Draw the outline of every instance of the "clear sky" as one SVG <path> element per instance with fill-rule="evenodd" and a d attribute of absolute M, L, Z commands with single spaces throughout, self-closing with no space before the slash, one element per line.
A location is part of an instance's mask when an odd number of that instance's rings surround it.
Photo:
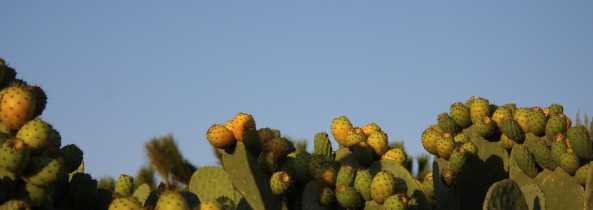
<path fill-rule="evenodd" d="M 404 140 L 410 155 L 425 153 L 420 142 L 421 131 L 435 122 L 437 114 L 448 111 L 450 104 L 473 96 L 487 98 L 494 104 L 515 103 L 520 107 L 547 106 L 554 102 L 564 105 L 566 115 L 574 119 L 577 110 L 593 115 L 593 1 L 390 1 L 181 1 L 177 2 L 165 1 L 4 1 L 0 7 L 0 54 L 18 73 L 18 77 L 45 88 L 50 100 L 42 117 L 61 132 L 64 144 L 75 143 L 85 151 L 86 171 L 97 177 L 106 175 L 133 174 L 147 161 L 143 148 L 144 142 L 153 137 L 173 134 L 185 157 L 197 166 L 214 165 L 216 161 L 204 135 L 212 123 L 223 123 L 240 111 L 253 114 L 258 127 L 273 127 L 294 138 L 312 140 L 316 132 L 329 132 L 332 119 L 345 114 L 356 127 L 375 122 L 389 134 L 390 140 Z"/>

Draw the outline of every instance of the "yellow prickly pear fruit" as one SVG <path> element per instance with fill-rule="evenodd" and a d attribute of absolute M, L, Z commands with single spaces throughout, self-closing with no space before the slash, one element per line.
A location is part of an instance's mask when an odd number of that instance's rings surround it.
<path fill-rule="evenodd" d="M 10 87 L 3 90 L 2 91 L 0 102 L 0 119 L 9 129 L 13 130 L 17 130 L 27 122 L 33 119 L 36 103 L 35 95 L 31 92 L 31 88 L 25 85 L 15 83 Z"/>
<path fill-rule="evenodd" d="M 371 123 L 362 127 L 362 129 L 365 135 L 368 137 L 374 132 L 377 131 L 381 131 L 381 130 L 380 126 L 375 123 Z"/>
<path fill-rule="evenodd" d="M 211 145 L 217 148 L 221 149 L 226 148 L 234 144 L 236 140 L 233 132 L 223 125 L 217 124 L 213 124 L 208 130 L 206 134 L 206 136 Z"/>
<path fill-rule="evenodd" d="M 232 131 L 237 141 L 243 141 L 243 134 L 245 130 L 256 130 L 256 124 L 254 119 L 250 114 L 242 113 L 238 113 L 235 117 L 232 122 Z"/>
<path fill-rule="evenodd" d="M 331 131 L 334 138 L 337 142 L 339 144 L 343 146 L 347 146 L 347 137 L 349 132 L 353 129 L 353 125 L 352 124 L 347 117 L 343 116 L 335 118 L 332 122 L 331 127 Z"/>
<path fill-rule="evenodd" d="M 380 157 L 381 156 L 387 151 L 388 147 L 388 135 L 382 131 L 374 131 L 368 136 L 367 140 L 367 144 L 372 148 L 374 153 L 376 157 Z"/>

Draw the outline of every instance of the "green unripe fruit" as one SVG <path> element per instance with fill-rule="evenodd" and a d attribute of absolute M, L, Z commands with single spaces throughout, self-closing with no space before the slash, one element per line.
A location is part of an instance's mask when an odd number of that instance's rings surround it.
<path fill-rule="evenodd" d="M 362 199 L 360 195 L 356 190 L 355 188 L 351 186 L 341 185 L 341 186 L 337 188 L 335 193 L 338 203 L 343 207 L 349 209 L 356 209 L 362 206 Z"/>
<path fill-rule="evenodd" d="M 435 199 L 434 198 L 434 185 L 433 176 L 432 172 L 429 172 L 424 178 L 422 184 L 422 188 L 426 196 L 431 200 Z"/>
<path fill-rule="evenodd" d="M 562 152 L 558 158 L 558 162 L 556 162 L 558 166 L 562 168 L 564 171 L 570 175 L 574 175 L 580 166 L 580 162 L 578 156 L 574 153 L 572 149 L 569 148 Z"/>
<path fill-rule="evenodd" d="M 552 104 L 548 107 L 549 113 L 548 111 L 548 116 L 551 116 L 559 114 L 563 114 L 563 106 L 555 103 L 553 104 Z"/>
<path fill-rule="evenodd" d="M 467 160 L 467 157 L 466 152 L 463 148 L 459 147 L 454 149 L 449 158 L 448 162 L 450 170 L 454 173 L 458 173 L 461 172 Z"/>
<path fill-rule="evenodd" d="M 324 162 L 330 162 L 333 160 L 328 158 L 322 155 L 312 154 L 309 159 L 309 167 L 308 165 L 309 170 L 309 174 L 313 177 L 317 171 L 318 170 L 319 170 Z"/>
<path fill-rule="evenodd" d="M 114 188 L 114 194 L 121 196 L 131 196 L 134 188 L 134 178 L 130 176 L 125 174 L 121 174 L 118 178 Z"/>
<path fill-rule="evenodd" d="M 276 195 L 281 195 L 285 194 L 288 190 L 292 183 L 292 179 L 288 173 L 282 171 L 278 171 L 278 172 L 273 173 L 270 180 L 270 185 L 272 192 Z"/>
<path fill-rule="evenodd" d="M 567 118 L 565 115 L 561 114 L 554 114 L 556 115 L 551 115 L 546 123 L 545 133 L 548 138 L 552 139 L 558 134 L 562 134 L 566 131 L 567 127 L 569 127 L 567 123 Z"/>
<path fill-rule="evenodd" d="M 189 207 L 187 203 L 184 198 L 180 195 L 180 193 L 175 191 L 167 190 L 160 195 L 158 200 L 156 204 L 155 210 L 189 210 Z"/>
<path fill-rule="evenodd" d="M 323 155 L 330 159 L 333 159 L 333 151 L 331 143 L 326 132 L 322 132 L 315 134 L 314 141 L 314 150 L 315 154 L 322 155 Z"/>
<path fill-rule="evenodd" d="M 491 113 L 490 110 L 490 104 L 488 100 L 483 98 L 479 98 L 474 100 L 471 104 L 470 111 L 471 121 L 475 123 L 475 122 L 481 118 L 485 117 L 489 117 Z"/>
<path fill-rule="evenodd" d="M 347 165 L 342 165 L 338 172 L 336 181 L 336 185 L 335 187 L 337 188 L 342 185 L 352 186 L 354 182 L 355 176 L 355 172 L 353 168 L 351 166 Z"/>
<path fill-rule="evenodd" d="M 371 186 L 372 178 L 373 178 L 369 171 L 366 169 L 361 169 L 357 171 L 356 176 L 354 181 L 354 185 L 355 189 L 359 192 L 364 200 L 368 201 L 372 199 L 371 194 Z"/>
<path fill-rule="evenodd" d="M 4 169 L 13 173 L 19 173 L 27 164 L 29 159 L 30 153 L 27 147 L 24 142 L 16 138 L 12 138 L 3 143 L 0 147 L 0 170 L 4 170 Z"/>
<path fill-rule="evenodd" d="M 383 205 L 382 209 L 385 210 L 406 210 L 407 208 L 408 201 L 406 196 L 402 194 L 394 194 L 386 199 Z"/>
<path fill-rule="evenodd" d="M 30 206 L 36 207 L 40 206 L 43 202 L 45 202 L 48 196 L 48 191 L 49 190 L 44 187 L 37 186 L 33 184 L 29 183 L 26 183 L 24 187 L 19 194 L 21 194 L 22 197 L 26 197 L 30 204 L 33 204 Z"/>
<path fill-rule="evenodd" d="M 526 135 L 525 142 L 528 148 L 529 152 L 533 155 L 534 159 L 540 167 L 545 168 L 549 170 L 554 170 L 557 166 L 551 155 L 550 149 L 548 145 L 544 139 L 536 136 L 531 133 Z"/>
<path fill-rule="evenodd" d="M 515 162 L 520 169 L 528 176 L 532 178 L 533 178 L 538 174 L 538 170 L 533 158 L 528 150 L 527 146 L 525 146 L 522 144 L 517 144 L 512 148 L 510 156 Z"/>
<path fill-rule="evenodd" d="M 467 142 L 460 146 L 462 147 L 465 152 L 468 152 L 465 154 L 476 156 L 478 155 L 478 149 L 476 145 L 474 143 L 470 142 Z"/>
<path fill-rule="evenodd" d="M 470 142 L 470 138 L 468 136 L 461 132 L 461 133 L 456 134 L 454 137 L 454 141 L 458 144 L 463 144 L 469 142 Z"/>
<path fill-rule="evenodd" d="M 457 125 L 453 118 L 447 113 L 440 113 L 437 118 L 438 126 L 445 132 L 451 133 L 453 134 L 459 132 L 460 128 Z"/>
<path fill-rule="evenodd" d="M 590 163 L 586 164 L 585 164 L 582 166 L 576 171 L 574 176 L 576 180 L 581 186 L 586 187 L 586 183 L 588 178 L 590 175 Z"/>
<path fill-rule="evenodd" d="M 460 102 L 456 102 L 450 106 L 450 111 L 449 113 L 451 117 L 460 128 L 465 128 L 469 127 L 472 123 L 471 119 L 470 110 L 464 104 Z"/>
<path fill-rule="evenodd" d="M 33 154 L 39 154 L 45 151 L 50 144 L 51 143 L 50 138 L 51 129 L 50 125 L 38 118 L 36 118 L 24 124 L 17 132 L 16 137 L 22 140 L 26 143 Z"/>
<path fill-rule="evenodd" d="M 59 178 L 61 166 L 58 160 L 45 157 L 46 156 L 39 156 L 35 157 L 32 157 L 29 162 L 27 166 L 23 171 L 22 176 L 24 180 L 32 184 L 39 186 L 47 186 L 55 182 Z"/>
<path fill-rule="evenodd" d="M 320 187 L 317 193 L 318 203 L 324 206 L 329 206 L 333 205 L 336 201 L 336 195 L 333 189 L 329 187 Z"/>
<path fill-rule="evenodd" d="M 533 107 L 532 106 L 531 111 L 527 117 L 527 122 L 529 129 L 529 131 L 538 136 L 544 135 L 545 133 L 545 127 L 547 120 L 546 116 L 542 109 L 538 107 Z"/>
<path fill-rule="evenodd" d="M 371 185 L 371 196 L 374 201 L 380 204 L 382 204 L 387 198 L 395 193 L 395 189 L 396 185 L 395 179 L 391 173 L 392 172 L 385 171 L 381 171 L 375 175 L 372 180 Z"/>
<path fill-rule="evenodd" d="M 421 141 L 423 146 L 425 150 L 434 155 L 438 155 L 437 146 L 437 140 L 441 138 L 442 132 L 439 130 L 432 128 L 434 127 L 430 127 L 426 129 L 422 133 L 421 137 Z"/>
<path fill-rule="evenodd" d="M 586 128 L 582 125 L 578 125 L 567 130 L 567 141 L 569 141 L 572 146 L 574 152 L 583 160 L 589 160 L 593 159 L 593 142 L 590 137 L 588 133 Z"/>
<path fill-rule="evenodd" d="M 388 149 L 388 135 L 382 131 L 374 131 L 368 136 L 367 141 L 368 145 L 373 149 L 374 155 L 375 157 L 379 157 L 383 155 Z"/>
<path fill-rule="evenodd" d="M 514 120 L 510 118 L 506 118 L 501 121 L 501 129 L 502 133 L 506 135 L 508 138 L 513 140 L 518 143 L 522 143 L 524 141 L 525 135 L 524 131 L 523 131 L 518 123 Z"/>
<path fill-rule="evenodd" d="M 448 160 L 451 153 L 455 147 L 455 143 L 453 137 L 448 133 L 443 133 L 439 139 L 437 141 L 437 152 L 438 156 L 443 158 Z"/>
<path fill-rule="evenodd" d="M 83 160 L 83 154 L 82 150 L 75 145 L 74 144 L 70 144 L 65 146 L 60 149 L 58 154 L 59 156 L 62 160 L 66 169 L 69 173 L 74 171 L 79 167 Z"/>
<path fill-rule="evenodd" d="M 264 149 L 264 145 L 260 139 L 258 131 L 253 129 L 247 129 L 242 132 L 244 133 L 243 134 L 242 141 L 246 149 L 254 155 L 259 155 L 262 151 Z M 235 144 L 234 140 L 230 145 L 226 146 L 221 149 L 226 149 L 231 147 Z M 291 143 L 287 145 L 284 145 L 290 150 Z M 270 144 L 271 140 L 266 142 Z"/>
<path fill-rule="evenodd" d="M 478 133 L 481 136 L 485 138 L 487 138 L 491 136 L 496 130 L 496 126 L 494 121 L 492 121 L 490 117 L 482 117 L 474 122 L 474 125 Z"/>
<path fill-rule="evenodd" d="M 531 111 L 529 108 L 519 108 L 514 112 L 513 117 L 513 118 L 521 128 L 522 129 L 524 133 L 529 133 L 530 131 L 528 123 L 528 116 L 530 115 Z"/>

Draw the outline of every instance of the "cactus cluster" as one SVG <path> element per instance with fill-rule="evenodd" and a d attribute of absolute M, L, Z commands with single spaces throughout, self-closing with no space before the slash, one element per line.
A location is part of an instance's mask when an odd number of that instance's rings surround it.
<path fill-rule="evenodd" d="M 585 201 L 593 199 L 590 194 L 585 194 L 585 188 L 593 187 L 586 182 L 592 179 L 593 173 L 590 166 L 593 159 L 593 141 L 590 131 L 583 125 L 572 125 L 572 120 L 564 114 L 561 104 L 553 104 L 547 107 L 518 107 L 514 104 L 497 105 L 484 98 L 471 98 L 464 103 L 458 102 L 451 105 L 449 111 L 438 115 L 436 124 L 430 126 L 422 133 L 421 142 L 426 150 L 436 157 L 433 165 L 436 209 L 583 209 L 590 208 Z M 571 200 L 561 200 L 556 198 L 569 195 Z"/>

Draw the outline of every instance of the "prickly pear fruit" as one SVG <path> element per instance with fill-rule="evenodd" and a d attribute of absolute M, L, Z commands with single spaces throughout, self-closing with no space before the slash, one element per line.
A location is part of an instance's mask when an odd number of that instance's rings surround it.
<path fill-rule="evenodd" d="M 156 205 L 155 210 L 189 210 L 188 204 L 187 203 L 183 197 L 181 196 L 179 192 L 170 190 L 167 190 L 160 195 Z"/>
<path fill-rule="evenodd" d="M 29 158 L 30 153 L 27 147 L 23 141 L 16 138 L 12 138 L 0 145 L 0 170 L 5 170 L 9 171 L 13 173 L 18 173 L 27 165 Z"/>
<path fill-rule="evenodd" d="M 256 155 L 257 155 L 262 152 L 263 147 L 262 142 L 260 139 L 258 131 L 256 130 L 255 130 L 248 129 L 243 131 L 243 141 L 242 141 L 244 145 L 246 150 L 248 150 L 251 154 Z"/>
<path fill-rule="evenodd" d="M 333 188 L 327 187 L 320 187 L 317 193 L 318 203 L 324 206 L 328 206 L 333 205 L 336 201 L 336 196 L 334 191 Z"/>
<path fill-rule="evenodd" d="M 356 172 L 356 176 L 354 181 L 354 185 L 355 189 L 359 192 L 364 200 L 368 201 L 372 199 L 371 194 L 371 186 L 372 178 L 373 178 L 368 169 L 361 169 Z"/>
<path fill-rule="evenodd" d="M 514 145 L 517 144 L 518 144 L 515 140 L 511 139 L 508 137 L 503 133 L 502 135 L 501 133 L 500 141 L 499 139 L 498 144 L 503 148 L 508 149 L 506 150 L 511 150 Z"/>
<path fill-rule="evenodd" d="M 572 146 L 574 152 L 583 160 L 589 160 L 593 159 L 593 142 L 590 137 L 585 126 L 581 125 L 577 125 L 577 126 L 569 128 L 567 131 L 567 141 L 569 141 Z"/>
<path fill-rule="evenodd" d="M 336 188 L 337 188 L 342 185 L 352 186 L 354 182 L 355 176 L 355 172 L 351 165 L 342 165 L 339 170 L 337 175 L 336 182 Z"/>
<path fill-rule="evenodd" d="M 362 131 L 360 128 L 354 128 L 348 132 L 345 143 L 343 146 L 350 147 L 354 146 L 361 142 L 365 142 L 366 140 L 366 136 Z"/>
<path fill-rule="evenodd" d="M 343 146 L 347 146 L 347 138 L 349 131 L 353 129 L 353 125 L 352 124 L 347 117 L 343 116 L 335 118 L 332 122 L 331 127 L 331 132 L 334 138 L 338 143 L 339 144 Z"/>
<path fill-rule="evenodd" d="M 335 186 L 337 175 L 336 169 L 333 163 L 329 161 L 323 161 L 319 166 L 314 172 L 313 176 L 314 178 L 320 185 L 325 186 L 331 187 L 332 186 L 336 187 Z"/>
<path fill-rule="evenodd" d="M 490 104 L 488 100 L 483 98 L 478 98 L 473 101 L 471 105 L 470 110 L 471 121 L 475 123 L 475 121 L 479 120 L 483 117 L 490 116 L 491 112 L 490 111 Z"/>
<path fill-rule="evenodd" d="M 47 200 L 49 191 L 46 187 L 41 187 L 30 183 L 26 183 L 24 187 L 25 188 L 20 189 L 17 195 L 21 195 L 18 197 L 26 197 L 30 204 L 35 207 L 39 207 L 41 204 Z"/>
<path fill-rule="evenodd" d="M 448 133 L 443 133 L 437 141 L 437 150 L 438 156 L 443 158 L 448 160 L 451 153 L 455 147 L 455 143 L 453 137 Z"/>
<path fill-rule="evenodd" d="M 445 184 L 446 186 L 451 187 L 455 184 L 455 178 L 456 174 L 451 170 L 446 168 L 441 170 L 441 176 L 442 180 Z"/>
<path fill-rule="evenodd" d="M 527 147 L 523 144 L 516 144 L 512 149 L 510 155 L 510 156 L 515 162 L 520 169 L 528 176 L 532 178 L 533 178 L 538 174 L 538 170 L 534 160 L 530 153 L 529 152 Z"/>
<path fill-rule="evenodd" d="M 222 210 L 222 206 L 215 200 L 203 200 L 205 201 L 201 201 L 199 210 Z"/>
<path fill-rule="evenodd" d="M 491 119 L 496 123 L 498 127 L 501 127 L 501 123 L 502 119 L 509 117 L 512 117 L 512 112 L 508 109 L 505 107 L 499 107 L 492 115 Z"/>
<path fill-rule="evenodd" d="M 28 165 L 23 171 L 22 176 L 24 180 L 30 183 L 34 184 L 38 186 L 47 186 L 55 182 L 59 178 L 61 166 L 57 159 L 53 159 L 43 156 L 37 156 L 31 158 Z"/>
<path fill-rule="evenodd" d="M 335 193 L 338 203 L 343 207 L 349 209 L 357 209 L 362 206 L 362 199 L 360 195 L 353 186 L 342 185 L 337 188 Z"/>
<path fill-rule="evenodd" d="M 134 178 L 131 176 L 125 174 L 121 174 L 118 178 L 115 185 L 114 189 L 114 193 L 115 195 L 124 196 L 131 196 L 134 188 Z"/>
<path fill-rule="evenodd" d="M 542 109 L 538 107 L 532 107 L 527 118 L 527 122 L 529 129 L 529 131 L 533 133 L 538 136 L 545 134 L 545 127 L 547 119 Z"/>
<path fill-rule="evenodd" d="M 38 154 L 46 150 L 46 148 L 50 145 L 51 141 L 50 142 L 51 129 L 50 125 L 38 118 L 36 118 L 25 123 L 17 132 L 16 137 L 22 140 L 26 143 L 33 154 Z"/>
<path fill-rule="evenodd" d="M 404 210 L 408 209 L 407 207 L 408 201 L 406 195 L 400 194 L 394 194 L 387 198 L 383 204 L 382 210 Z"/>
<path fill-rule="evenodd" d="M 381 131 L 381 130 L 380 126 L 375 123 L 371 123 L 366 125 L 361 128 L 364 133 L 368 138 L 371 134 L 372 133 L 376 131 Z"/>
<path fill-rule="evenodd" d="M 279 170 L 280 165 L 280 161 L 279 161 L 277 156 L 276 156 L 272 153 L 267 153 L 263 152 L 259 154 L 258 159 L 258 164 L 263 172 L 267 174 L 271 174 Z"/>
<path fill-rule="evenodd" d="M 278 172 L 273 173 L 270 180 L 270 185 L 272 192 L 276 195 L 281 195 L 285 194 L 288 190 L 292 183 L 292 179 L 290 175 L 287 173 L 282 171 L 278 171 Z"/>
<path fill-rule="evenodd" d="M 260 140 L 262 145 L 266 143 L 266 142 L 275 138 L 278 138 L 282 136 L 276 136 L 274 131 L 273 130 L 273 129 L 266 127 L 267 128 L 262 128 L 258 129 L 258 132 Z"/>
<path fill-rule="evenodd" d="M 143 208 L 140 202 L 135 198 L 131 196 L 127 196 L 125 197 L 118 197 L 114 198 L 109 206 L 109 210 L 139 210 L 143 209 Z"/>
<path fill-rule="evenodd" d="M 365 142 L 359 142 L 357 145 L 353 146 L 353 150 L 352 150 L 355 160 L 362 166 L 366 167 L 370 166 L 373 162 L 374 160 L 373 155 L 374 157 L 373 149 Z"/>
<path fill-rule="evenodd" d="M 438 126 L 445 132 L 451 133 L 453 134 L 457 133 L 460 129 L 457 125 L 453 118 L 447 113 L 440 113 L 437 118 Z"/>
<path fill-rule="evenodd" d="M 513 140 L 518 143 L 522 143 L 524 141 L 525 135 L 524 131 L 522 130 L 520 126 L 514 119 L 510 118 L 506 118 L 501 121 L 501 130 L 503 134 L 505 134 L 508 138 Z"/>
<path fill-rule="evenodd" d="M 574 175 L 580 166 L 580 161 L 577 155 L 574 153 L 572 148 L 567 148 L 567 149 L 559 155 L 561 156 L 557 158 L 558 162 L 555 163 L 564 170 L 567 174 Z"/>
<path fill-rule="evenodd" d="M 380 204 L 382 204 L 387 198 L 393 194 L 394 194 L 396 185 L 395 179 L 391 173 L 392 172 L 384 171 L 379 171 L 373 178 L 371 184 L 371 196 L 374 201 Z"/>
<path fill-rule="evenodd" d="M 552 139 L 558 134 L 563 134 L 569 126 L 567 124 L 567 118 L 565 115 L 561 114 L 554 114 L 556 115 L 551 115 L 546 123 L 545 133 L 548 138 Z"/>
<path fill-rule="evenodd" d="M 207 131 L 206 135 L 207 139 L 213 147 L 217 148 L 222 149 L 226 148 L 234 144 L 236 141 L 235 137 L 232 131 L 227 129 L 224 125 L 217 124 L 213 124 Z"/>
<path fill-rule="evenodd" d="M 22 200 L 12 199 L 14 200 L 9 200 L 0 205 L 0 210 L 30 210 L 31 208 L 31 207 L 26 201 Z"/>
<path fill-rule="evenodd" d="M 518 108 L 515 112 L 514 111 L 513 118 L 521 128 L 525 134 L 530 132 L 528 122 L 528 116 L 530 115 L 531 111 L 531 109 L 527 108 Z"/>
<path fill-rule="evenodd" d="M 463 148 L 459 147 L 454 149 L 450 156 L 448 161 L 449 167 L 453 173 L 457 173 L 461 172 L 467 160 L 467 157 L 466 152 Z"/>
<path fill-rule="evenodd" d="M 16 130 L 32 119 L 34 115 L 36 103 L 35 97 L 31 91 L 31 88 L 25 85 L 16 83 L 9 87 L 4 89 L 1 96 L 0 103 L 0 121 L 6 124 L 8 128 L 12 130 Z"/>
<path fill-rule="evenodd" d="M 441 138 L 442 132 L 438 130 L 433 127 L 428 127 L 428 128 L 424 130 L 421 136 L 421 141 L 423 146 L 425 150 L 434 155 L 438 155 L 437 146 L 437 140 Z"/>
<path fill-rule="evenodd" d="M 269 141 L 263 146 L 263 150 L 264 152 L 268 152 L 273 154 L 277 157 L 285 157 L 290 153 L 294 152 L 296 150 L 293 143 L 287 139 L 285 138 L 276 138 Z"/>
<path fill-rule="evenodd" d="M 563 106 L 555 103 L 553 104 L 552 104 L 548 107 L 549 113 L 548 111 L 548 116 L 551 116 L 559 114 L 563 114 Z"/>
<path fill-rule="evenodd" d="M 470 141 L 470 138 L 462 132 L 459 133 L 454 136 L 454 140 L 456 144 L 462 144 L 466 143 Z"/>
<path fill-rule="evenodd" d="M 224 196 L 216 198 L 216 201 L 219 205 L 221 210 L 234 210 L 236 206 L 235 207 L 234 201 L 229 198 L 225 196 Z"/>
<path fill-rule="evenodd" d="M 461 148 L 463 148 L 465 152 L 467 152 L 466 154 L 470 155 L 477 156 L 478 149 L 476 145 L 474 143 L 470 142 L 467 142 L 462 145 L 461 144 Z"/>
<path fill-rule="evenodd" d="M 474 126 L 475 126 L 478 133 L 481 136 L 485 138 L 487 138 L 491 136 L 496 130 L 496 126 L 494 121 L 491 120 L 491 118 L 486 116 L 479 119 L 474 122 Z"/>
<path fill-rule="evenodd" d="M 422 182 L 422 187 L 421 187 L 425 194 L 430 200 L 434 200 L 434 185 L 433 174 L 434 173 L 430 172 L 426 174 Z"/>
<path fill-rule="evenodd" d="M 576 180 L 581 186 L 586 187 L 586 183 L 588 178 L 590 175 L 590 171 L 591 163 L 587 163 L 582 166 L 576 171 L 574 176 Z"/>
<path fill-rule="evenodd" d="M 256 124 L 254 119 L 250 114 L 242 113 L 238 113 L 235 117 L 232 122 L 232 131 L 237 141 L 243 141 L 243 132 L 246 130 L 256 130 Z"/>
<path fill-rule="evenodd" d="M 450 109 L 449 114 L 455 122 L 460 128 L 466 128 L 470 126 L 472 124 L 470 112 L 469 108 L 464 105 L 464 104 L 460 102 L 456 102 L 450 106 Z"/>
<path fill-rule="evenodd" d="M 398 147 L 399 148 L 395 148 L 388 150 L 382 157 L 381 155 L 381 160 L 394 160 L 399 163 L 402 164 L 407 160 L 407 155 L 403 149 Z"/>
<path fill-rule="evenodd" d="M 333 159 L 333 151 L 331 143 L 326 132 L 322 132 L 315 134 L 314 141 L 314 150 L 315 154 L 322 155 L 326 156 L 328 158 Z"/>
<path fill-rule="evenodd" d="M 74 144 L 69 144 L 59 149 L 58 156 L 61 158 L 68 173 L 75 171 L 80 165 L 83 160 L 83 151 Z"/>
<path fill-rule="evenodd" d="M 367 141 L 368 145 L 372 148 L 374 153 L 375 157 L 379 157 L 381 156 L 387 151 L 388 147 L 388 135 L 382 131 L 374 131 L 368 136 Z"/>

